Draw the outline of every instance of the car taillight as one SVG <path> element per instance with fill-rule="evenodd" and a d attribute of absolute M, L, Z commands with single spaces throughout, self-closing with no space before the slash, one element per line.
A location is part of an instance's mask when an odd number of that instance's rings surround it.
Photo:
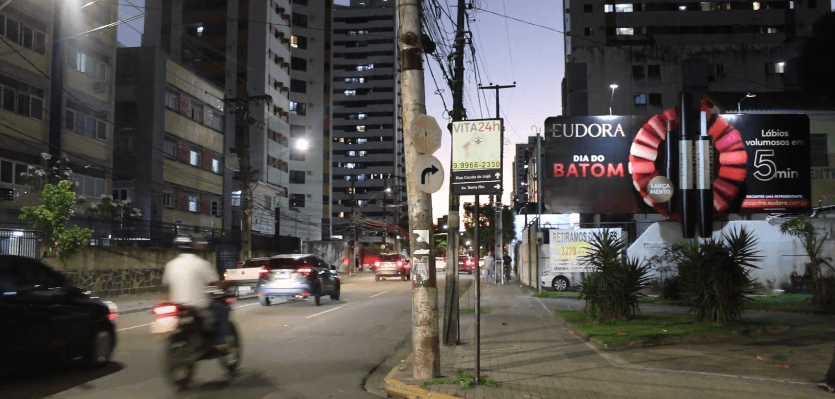
<path fill-rule="evenodd" d="M 375 267 L 379 267 L 381 263 L 380 261 L 375 261 L 374 265 Z"/>
<path fill-rule="evenodd" d="M 397 263 L 397 267 L 403 267 L 403 263 L 402 261 L 398 261 Z"/>
<path fill-rule="evenodd" d="M 265 277 L 269 272 L 270 271 L 268 267 L 264 266 L 263 265 L 259 271 L 259 277 Z"/>
<path fill-rule="evenodd" d="M 294 273 L 297 273 L 302 275 L 306 277 L 310 277 L 313 273 L 313 268 L 310 266 L 299 266 L 295 268 Z"/>
<path fill-rule="evenodd" d="M 243 268 L 244 262 L 242 261 L 238 261 L 236 265 L 237 265 L 237 268 Z"/>
<path fill-rule="evenodd" d="M 172 303 L 162 303 L 152 308 L 153 313 L 159 318 L 169 317 L 173 317 L 178 315 L 178 311 L 179 309 L 177 305 Z"/>
<path fill-rule="evenodd" d="M 118 308 L 116 304 L 110 301 L 104 301 L 107 306 L 109 311 L 108 318 L 110 321 L 114 321 L 118 319 Z"/>
<path fill-rule="evenodd" d="M 236 300 L 236 298 L 226 298 L 226 303 L 234 303 Z"/>

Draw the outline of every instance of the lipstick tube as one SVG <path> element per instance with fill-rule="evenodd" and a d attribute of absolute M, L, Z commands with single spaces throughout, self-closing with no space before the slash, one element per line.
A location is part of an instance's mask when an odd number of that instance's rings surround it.
<path fill-rule="evenodd" d="M 679 189 L 682 229 L 683 238 L 695 238 L 698 207 L 694 189 L 694 139 L 693 134 L 699 130 L 698 119 L 692 94 L 687 92 L 681 92 L 679 132 L 680 130 L 679 153 Z"/>
<path fill-rule="evenodd" d="M 707 113 L 704 111 L 700 111 L 700 132 L 696 145 L 696 185 L 695 189 L 697 193 L 699 212 L 699 223 L 700 237 L 705 238 L 710 238 L 713 230 L 713 193 L 712 189 L 713 171 L 713 146 L 710 138 L 707 132 Z"/>
<path fill-rule="evenodd" d="M 676 160 L 678 157 L 678 147 L 680 138 L 677 131 L 673 128 L 674 121 L 668 120 L 666 126 L 665 157 L 665 173 L 667 178 L 674 183 L 674 193 L 672 197 L 668 200 L 666 205 L 668 213 L 671 215 L 676 212 L 678 208 L 677 204 L 679 196 L 675 194 L 675 192 L 680 186 L 678 164 Z"/>

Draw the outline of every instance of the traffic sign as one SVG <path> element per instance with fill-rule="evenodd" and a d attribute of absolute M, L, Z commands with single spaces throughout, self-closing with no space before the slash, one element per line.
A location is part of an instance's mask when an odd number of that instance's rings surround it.
<path fill-rule="evenodd" d="M 454 195 L 502 194 L 503 156 L 503 119 L 490 119 L 488 120 L 473 120 L 453 122 L 452 141 L 453 148 L 452 155 L 452 165 L 450 181 Z"/>
<path fill-rule="evenodd" d="M 432 154 L 440 148 L 442 141 L 442 132 L 440 127 L 434 117 L 426 115 L 420 115 L 412 122 L 410 132 L 412 141 L 419 152 L 427 154 Z"/>
<path fill-rule="evenodd" d="M 420 191 L 430 194 L 438 191 L 443 184 L 445 172 L 441 163 L 437 158 L 431 155 L 426 154 L 417 158 L 413 171 L 414 175 L 414 181 Z"/>

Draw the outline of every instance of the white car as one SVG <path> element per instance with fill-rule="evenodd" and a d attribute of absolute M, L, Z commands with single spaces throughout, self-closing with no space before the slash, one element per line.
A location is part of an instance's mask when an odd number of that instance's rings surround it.
<path fill-rule="evenodd" d="M 540 284 L 543 289 L 551 289 L 555 291 L 566 291 L 573 285 L 578 285 L 581 283 L 582 279 L 581 273 L 570 273 L 566 272 L 549 270 L 542 273 L 540 277 Z"/>

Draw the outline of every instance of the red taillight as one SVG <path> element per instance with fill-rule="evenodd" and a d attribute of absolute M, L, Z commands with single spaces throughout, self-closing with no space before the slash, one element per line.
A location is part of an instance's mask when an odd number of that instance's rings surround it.
<path fill-rule="evenodd" d="M 397 263 L 397 267 L 403 267 L 403 263 L 402 261 L 398 261 Z"/>
<path fill-rule="evenodd" d="M 153 313 L 159 318 L 178 316 L 178 310 L 179 310 L 177 305 L 172 303 L 162 303 L 152 308 Z"/>
<path fill-rule="evenodd" d="M 243 268 L 244 262 L 242 261 L 238 261 L 237 264 L 237 268 Z"/>
<path fill-rule="evenodd" d="M 226 303 L 234 303 L 236 300 L 236 298 L 226 298 Z"/>
<path fill-rule="evenodd" d="M 303 266 L 297 266 L 294 271 L 294 273 L 297 273 L 307 277 L 311 276 L 313 273 L 313 269 L 310 265 L 307 265 Z"/>
<path fill-rule="evenodd" d="M 116 304 L 110 301 L 104 301 L 107 306 L 109 311 L 108 318 L 110 321 L 114 321 L 118 319 L 118 308 Z"/>
<path fill-rule="evenodd" d="M 259 271 L 259 277 L 265 277 L 270 271 L 268 267 L 264 266 L 263 265 Z"/>

